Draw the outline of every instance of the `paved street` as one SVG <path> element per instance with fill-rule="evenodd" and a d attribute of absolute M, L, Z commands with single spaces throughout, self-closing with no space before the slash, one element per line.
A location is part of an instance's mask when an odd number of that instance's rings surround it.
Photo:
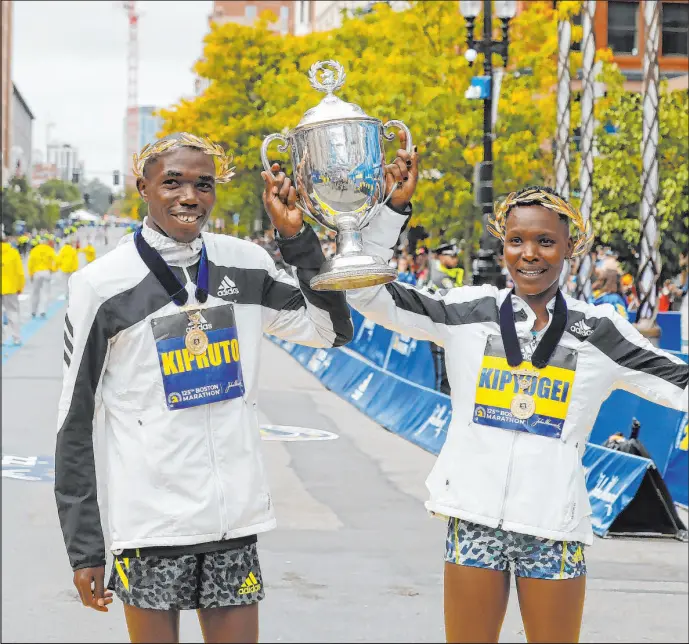
<path fill-rule="evenodd" d="M 278 529 L 258 538 L 267 596 L 261 607 L 261 640 L 285 642 L 438 642 L 443 640 L 442 591 L 444 524 L 426 515 L 424 480 L 435 458 L 371 422 L 355 408 L 323 388 L 320 382 L 274 344 L 264 341 L 261 383 L 262 424 L 301 426 L 336 433 L 337 440 L 281 442 L 274 439 L 263 443 L 279 524 Z M 50 470 L 56 435 L 56 411 L 61 384 L 64 305 L 57 304 L 51 317 L 33 332 L 22 348 L 3 359 L 2 388 L 3 466 L 13 463 L 12 472 L 3 471 L 2 608 L 2 642 L 128 642 L 120 601 L 116 600 L 108 615 L 84 609 L 77 600 L 57 518 Z M 582 642 L 684 642 L 688 641 L 688 552 L 686 544 L 669 540 L 597 540 L 587 551 L 589 578 Z M 513 590 L 501 642 L 525 642 Z M 182 641 L 202 642 L 194 612 L 182 616 Z"/>

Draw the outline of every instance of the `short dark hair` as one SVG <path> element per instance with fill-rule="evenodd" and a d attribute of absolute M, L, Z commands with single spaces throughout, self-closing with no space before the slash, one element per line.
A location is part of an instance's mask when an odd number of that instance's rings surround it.
<path fill-rule="evenodd" d="M 533 186 L 528 186 L 521 189 L 516 193 L 516 198 L 529 191 L 538 190 L 552 195 L 566 201 L 560 194 L 551 187 L 538 185 L 531 185 Z M 513 208 L 527 206 L 542 205 L 539 201 L 535 200 L 533 201 L 523 202 L 510 207 L 505 216 L 505 220 Z M 569 225 L 569 217 L 564 214 L 559 214 L 560 219 Z"/>

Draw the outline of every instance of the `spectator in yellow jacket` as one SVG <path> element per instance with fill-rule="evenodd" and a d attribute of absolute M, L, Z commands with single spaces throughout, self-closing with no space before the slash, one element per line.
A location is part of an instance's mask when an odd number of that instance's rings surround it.
<path fill-rule="evenodd" d="M 3 315 L 2 342 L 6 345 L 6 331 L 11 336 L 15 346 L 21 345 L 19 306 L 19 296 L 25 287 L 25 275 L 22 260 L 18 251 L 9 244 L 3 230 L 1 247 L 2 265 L 1 279 L 2 285 L 2 311 Z M 7 319 L 7 325 L 4 324 Z"/>
<path fill-rule="evenodd" d="M 34 319 L 38 313 L 42 318 L 46 318 L 46 304 L 49 297 L 51 274 L 57 270 L 57 255 L 54 249 L 43 239 L 39 238 L 29 254 L 28 263 L 28 271 L 32 286 L 31 311 Z"/>
<path fill-rule="evenodd" d="M 79 269 L 79 265 L 77 251 L 71 242 L 65 242 L 57 256 L 57 266 L 63 276 L 65 293 L 58 299 L 65 299 L 67 294 L 68 284 L 70 276 Z"/>
<path fill-rule="evenodd" d="M 85 256 L 87 263 L 90 263 L 95 260 L 96 256 L 96 251 L 92 244 L 88 241 L 87 245 L 82 248 L 81 251 Z"/>

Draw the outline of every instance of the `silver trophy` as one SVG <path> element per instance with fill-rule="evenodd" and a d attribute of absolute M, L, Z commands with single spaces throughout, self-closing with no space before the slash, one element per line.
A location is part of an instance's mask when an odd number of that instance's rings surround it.
<path fill-rule="evenodd" d="M 342 66 L 334 60 L 316 62 L 309 70 L 309 79 L 312 87 L 328 94 L 319 104 L 305 113 L 296 128 L 286 134 L 272 134 L 265 138 L 260 152 L 265 171 L 273 177 L 267 154 L 270 143 L 276 139 L 284 143 L 277 148 L 283 153 L 290 148 L 298 206 L 305 214 L 329 229 L 337 231 L 337 254 L 325 262 L 310 284 L 314 290 L 346 290 L 387 283 L 396 280 L 396 270 L 385 263 L 381 258 L 364 254 L 361 230 L 390 198 L 396 185 L 385 200 L 385 183 L 383 139 L 392 140 L 396 135 L 386 131 L 394 126 L 406 131 L 406 152 L 412 152 L 412 137 L 405 124 L 394 119 L 385 123 L 369 116 L 357 105 L 343 101 L 333 94 L 344 84 L 346 74 Z"/>

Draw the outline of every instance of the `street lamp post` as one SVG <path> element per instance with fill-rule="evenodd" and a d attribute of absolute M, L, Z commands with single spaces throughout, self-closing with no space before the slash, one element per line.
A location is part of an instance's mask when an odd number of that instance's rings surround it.
<path fill-rule="evenodd" d="M 483 162 L 479 164 L 476 191 L 476 200 L 482 209 L 483 229 L 473 282 L 476 285 L 487 283 L 496 283 L 500 270 L 497 260 L 500 242 L 487 233 L 487 223 L 493 212 L 493 125 L 492 121 L 493 101 L 498 99 L 493 96 L 493 77 L 492 54 L 496 53 L 502 57 L 505 67 L 508 63 L 509 23 L 516 13 L 516 0 L 496 0 L 495 5 L 496 13 L 502 23 L 502 38 L 498 41 L 492 40 L 492 0 L 460 0 L 459 8 L 467 23 L 467 47 L 466 58 L 471 66 L 479 52 L 484 54 L 484 75 L 482 84 L 476 85 L 472 82 L 472 87 L 483 87 L 477 94 L 467 93 L 469 98 L 480 98 L 484 101 L 483 112 Z M 483 36 L 482 40 L 475 40 L 473 33 L 475 21 L 483 6 L 484 17 Z"/>

